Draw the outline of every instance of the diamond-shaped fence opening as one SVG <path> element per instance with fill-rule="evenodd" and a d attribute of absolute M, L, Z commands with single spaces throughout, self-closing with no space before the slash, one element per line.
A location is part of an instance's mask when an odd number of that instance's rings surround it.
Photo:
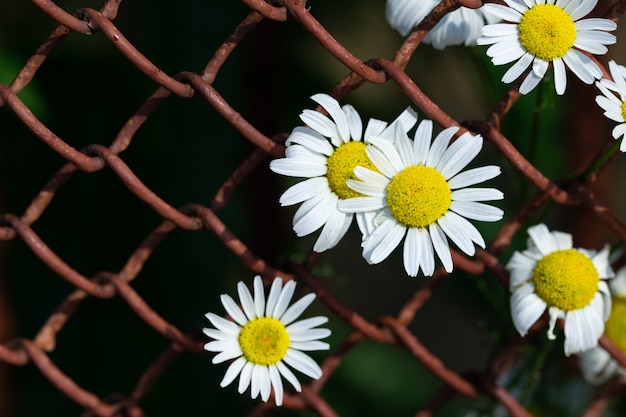
<path fill-rule="evenodd" d="M 240 2 L 193 1 L 177 3 L 107 1 L 103 4 L 37 0 L 0 4 L 0 363 L 0 416 L 78 415 L 117 416 L 168 415 L 334 415 L 440 416 L 621 415 L 623 381 L 615 379 L 598 387 L 585 383 L 574 358 L 563 356 L 560 329 L 556 343 L 545 338 L 546 317 L 522 339 L 510 320 L 507 262 L 514 250 L 523 247 L 527 226 L 544 221 L 573 235 L 576 246 L 599 249 L 606 242 L 618 249 L 626 238 L 621 188 L 624 166 L 601 109 L 593 102 L 599 90 L 569 77 L 567 95 L 555 96 L 551 82 L 542 83 L 533 93 L 521 97 L 518 82 L 510 86 L 499 82 L 504 70 L 492 66 L 481 47 L 436 50 L 420 42 L 436 21 L 459 6 L 480 7 L 480 1 L 443 1 L 416 30 L 403 39 L 384 20 L 385 1 L 316 2 L 244 0 Z M 285 142 L 303 109 L 315 108 L 309 97 L 322 91 L 356 107 L 362 117 L 390 121 L 409 105 L 440 130 L 454 125 L 485 137 L 484 148 L 474 164 L 501 166 L 502 174 L 492 182 L 505 193 L 503 221 L 479 225 L 487 245 L 470 257 L 452 248 L 453 273 L 439 266 L 432 277 L 407 278 L 398 249 L 380 265 L 368 265 L 361 256 L 361 238 L 355 224 L 337 247 L 320 254 L 312 252 L 315 237 L 297 238 L 290 227 L 295 208 L 279 206 L 279 196 L 294 182 L 269 171 L 269 161 L 284 156 Z M 219 387 L 226 365 L 213 366 L 204 346 L 205 312 L 223 313 L 219 295 L 234 292 L 237 281 L 251 282 L 258 273 L 267 285 L 275 276 L 298 281 L 298 292 L 315 292 L 313 314 L 330 316 L 330 351 L 310 353 L 324 371 L 319 380 L 303 379 L 301 393 L 286 387 L 283 408 L 239 395 L 235 386 Z M 599 4 L 593 15 L 619 20 L 625 6 L 622 1 Z M 599 343 L 626 367 L 625 355 L 603 335 Z M 613 47 L 599 62 L 619 61 L 621 52 Z M 616 256 L 614 269 L 624 263 Z"/>

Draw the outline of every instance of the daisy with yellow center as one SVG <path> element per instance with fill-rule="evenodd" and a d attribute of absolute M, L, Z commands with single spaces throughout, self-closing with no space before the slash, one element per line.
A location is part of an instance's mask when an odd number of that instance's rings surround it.
<path fill-rule="evenodd" d="M 224 293 L 221 297 L 222 304 L 233 321 L 225 319 L 210 312 L 206 316 L 215 328 L 203 328 L 204 333 L 213 340 L 205 344 L 204 349 L 211 352 L 220 352 L 211 360 L 215 364 L 234 359 L 228 368 L 220 385 L 224 387 L 228 385 L 239 375 L 238 392 L 243 393 L 250 385 L 252 398 L 256 398 L 260 393 L 262 401 L 268 401 L 272 388 L 276 405 L 281 406 L 283 399 L 283 387 L 281 376 L 291 383 L 296 391 L 301 392 L 301 384 L 286 364 L 312 378 L 317 379 L 321 377 L 323 370 L 304 351 L 327 350 L 329 345 L 319 340 L 330 336 L 330 330 L 316 327 L 329 321 L 326 317 L 319 316 L 299 321 L 295 321 L 315 298 L 315 294 L 307 294 L 289 307 L 290 302 L 295 290 L 295 281 L 289 281 L 284 286 L 280 278 L 274 279 L 266 301 L 261 277 L 256 276 L 254 280 L 254 298 L 243 282 L 239 282 L 237 286 L 241 307 L 229 296 Z"/>
<path fill-rule="evenodd" d="M 419 124 L 413 142 L 404 131 L 397 131 L 395 143 L 373 137 L 367 148 L 367 153 L 376 170 L 360 166 L 355 168 L 354 173 L 357 179 L 347 181 L 348 186 L 363 196 L 342 200 L 338 208 L 349 213 L 376 212 L 376 216 L 372 216 L 363 237 L 363 255 L 366 261 L 372 264 L 381 262 L 405 239 L 403 251 L 404 266 L 408 275 L 415 276 L 422 270 L 425 276 L 433 275 L 435 267 L 434 252 L 439 258 L 447 272 L 452 271 L 453 267 L 447 236 L 465 253 L 471 256 L 475 253 L 474 243 L 484 248 L 485 243 L 480 233 L 467 219 L 486 221 L 496 221 L 502 219 L 503 213 L 501 209 L 479 202 L 502 199 L 503 193 L 493 188 L 465 188 L 498 176 L 501 170 L 496 166 L 487 166 L 461 172 L 477 155 L 482 147 L 482 137 L 465 133 L 450 145 L 452 138 L 459 128 L 454 127 L 446 129 L 439 134 L 431 145 L 433 123 L 426 119 Z"/>
<path fill-rule="evenodd" d="M 609 61 L 609 67 L 612 80 L 604 79 L 596 82 L 596 85 L 603 94 L 596 97 L 596 102 L 604 111 L 604 115 L 608 118 L 619 123 L 612 131 L 612 136 L 616 139 L 623 137 L 626 133 L 626 67 L 617 64 L 613 61 Z M 626 141 L 621 140 L 620 151 L 626 152 Z"/>
<path fill-rule="evenodd" d="M 530 71 L 519 87 L 520 93 L 526 94 L 534 89 L 545 75 L 551 62 L 553 67 L 556 94 L 562 95 L 566 88 L 566 67 L 585 83 L 591 84 L 602 76 L 601 68 L 583 53 L 604 54 L 608 51 L 606 46 L 616 42 L 616 37 L 606 32 L 616 30 L 616 23 L 608 19 L 598 18 L 583 19 L 595 6 L 598 0 L 504 0 L 506 5 L 487 3 L 482 7 L 486 12 L 503 19 L 506 23 L 486 25 L 482 30 L 482 36 L 476 41 L 480 45 L 492 45 L 487 51 L 487 55 L 492 58 L 493 64 L 500 65 L 518 61 L 503 75 L 502 82 L 509 83 L 518 78 L 531 66 Z"/>
<path fill-rule="evenodd" d="M 481 35 L 482 28 L 486 23 L 494 23 L 500 20 L 481 9 L 473 9 L 461 7 L 444 16 L 425 37 L 423 42 L 432 45 L 434 49 L 442 50 L 451 45 L 475 46 L 477 38 Z M 440 0 L 387 0 L 386 7 L 386 18 L 390 25 L 394 28 L 403 36 L 408 35 L 410 31 L 424 20 L 440 2 Z"/>
<path fill-rule="evenodd" d="M 322 106 L 329 114 L 330 118 L 312 110 L 304 110 L 299 118 L 309 127 L 296 127 L 286 141 L 286 157 L 274 160 L 270 164 L 270 170 L 289 177 L 306 178 L 288 189 L 279 199 L 282 206 L 288 206 L 302 203 L 293 218 L 293 229 L 300 238 L 323 228 L 312 250 L 322 252 L 336 246 L 347 231 L 355 215 L 342 212 L 337 209 L 338 201 L 358 195 L 346 186 L 346 180 L 353 178 L 353 171 L 356 166 L 372 167 L 365 152 L 365 148 L 371 137 L 385 138 L 392 141 L 396 126 L 405 132 L 411 129 L 417 121 L 416 113 L 410 109 L 405 110 L 389 127 L 384 121 L 370 119 L 364 133 L 360 116 L 352 106 L 348 105 L 341 107 L 335 99 L 325 94 L 316 94 L 310 98 Z M 360 227 L 367 221 L 368 214 L 359 214 L 356 219 Z"/>
<path fill-rule="evenodd" d="M 609 282 L 609 287 L 611 294 L 611 311 L 608 319 L 605 324 L 605 328 L 604 333 L 622 352 L 626 353 L 626 267 L 622 267 L 616 274 L 614 279 Z M 579 356 L 579 363 L 584 379 L 593 384 L 601 384 L 616 375 L 626 378 L 626 369 L 619 365 L 605 349 L 598 345 L 591 349 L 581 353 Z"/>
<path fill-rule="evenodd" d="M 556 231 L 552 232 L 542 223 L 528 229 L 529 238 L 527 249 L 521 252 L 516 251 L 506 267 L 510 272 L 511 308 L 514 325 L 523 337 L 528 330 L 542 315 L 547 308 L 549 313 L 548 339 L 555 339 L 554 329 L 558 318 L 564 319 L 565 342 L 564 349 L 566 355 L 580 352 L 595 347 L 604 330 L 604 324 L 610 311 L 611 303 L 608 286 L 605 280 L 614 276 L 608 260 L 608 245 L 598 252 L 590 250 L 572 248 L 572 235 Z"/>

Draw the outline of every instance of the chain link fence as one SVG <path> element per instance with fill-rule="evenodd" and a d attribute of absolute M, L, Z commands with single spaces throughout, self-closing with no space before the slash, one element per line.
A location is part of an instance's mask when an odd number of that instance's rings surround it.
<path fill-rule="evenodd" d="M 521 100 L 516 85 L 499 86 L 492 97 L 467 90 L 485 74 L 458 75 L 477 55 L 449 58 L 419 45 L 424 36 L 445 14 L 460 6 L 479 8 L 480 0 L 445 0 L 405 39 L 355 41 L 335 15 L 338 34 L 327 28 L 334 7 L 339 17 L 360 16 L 360 36 L 373 33 L 382 20 L 382 1 L 370 9 L 354 3 L 324 6 L 299 0 L 274 1 L 246 0 L 236 4 L 122 4 L 121 0 L 106 1 L 99 9 L 33 0 L 31 5 L 1 6 L 6 17 L 0 68 L 5 79 L 0 87 L 3 187 L 1 224 L 2 304 L 0 358 L 2 415 L 81 415 L 88 416 L 200 415 L 216 411 L 228 415 L 307 415 L 359 415 L 370 412 L 389 415 L 567 415 L 549 397 L 577 395 L 573 415 L 596 416 L 619 405 L 624 383 L 616 381 L 594 388 L 582 383 L 573 358 L 564 358 L 560 348 L 544 341 L 545 318 L 523 339 L 513 330 L 508 310 L 508 273 L 503 266 L 530 223 L 547 217 L 566 225 L 582 247 L 626 241 L 626 227 L 619 216 L 619 160 L 607 153 L 614 143 L 599 109 L 593 108 L 594 87 L 575 84 L 566 98 Z M 358 256 L 358 237 L 354 235 L 326 255 L 309 252 L 312 241 L 291 236 L 289 210 L 278 207 L 277 198 L 287 186 L 267 169 L 269 160 L 284 156 L 284 142 L 302 109 L 310 107 L 307 96 L 325 90 L 342 102 L 360 101 L 360 113 L 367 116 L 373 99 L 394 115 L 409 104 L 441 127 L 459 126 L 481 134 L 487 141 L 484 158 L 504 167 L 500 187 L 506 196 L 504 221 L 485 226 L 488 247 L 470 258 L 453 251 L 454 273 L 437 270 L 432 278 L 408 279 L 392 259 L 379 266 L 367 266 Z M 331 316 L 331 353 L 318 356 L 324 377 L 303 385 L 302 393 L 286 392 L 283 409 L 237 396 L 234 388 L 219 389 L 220 372 L 203 349 L 204 312 L 220 312 L 218 294 L 234 290 L 233 282 L 257 275 L 297 280 L 299 288 L 317 293 L 316 311 Z M 548 120 L 542 126 L 526 126 L 546 102 L 552 112 L 568 107 L 569 131 Z M 616 21 L 626 8 L 620 0 L 597 12 Z M 626 356 L 603 336 L 599 343 L 625 368 Z M 31 56 L 9 55 L 3 43 L 22 48 L 39 44 Z M 208 22 L 197 36 L 178 33 L 188 20 L 191 29 L 203 18 Z M 555 139 L 532 150 L 523 138 L 533 135 Z M 148 43 L 140 30 L 151 25 L 159 40 Z M 443 93 L 434 87 L 448 82 L 457 90 Z M 57 25 L 45 39 L 37 38 L 41 29 Z M 389 58 L 373 57 L 367 47 Z"/>

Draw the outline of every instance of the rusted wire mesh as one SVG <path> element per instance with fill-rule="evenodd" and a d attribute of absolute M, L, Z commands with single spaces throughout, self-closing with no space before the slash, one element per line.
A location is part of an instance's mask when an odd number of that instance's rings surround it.
<path fill-rule="evenodd" d="M 174 248 L 166 241 L 201 235 L 221 243 L 209 253 L 193 253 L 186 260 L 202 257 L 238 260 L 250 278 L 259 273 L 267 280 L 277 276 L 298 281 L 300 287 L 314 292 L 332 320 L 341 321 L 347 326 L 337 333 L 330 353 L 321 359 L 323 378 L 305 384 L 301 393 L 286 392 L 284 409 L 307 410 L 322 416 L 340 415 L 329 382 L 360 345 L 369 342 L 382 345 L 394 345 L 437 378 L 441 385 L 414 387 L 432 395 L 415 406 L 414 414 L 423 417 L 437 414 L 456 398 L 466 398 L 467 410 L 483 410 L 486 403 L 503 415 L 531 416 L 532 402 L 503 382 L 530 343 L 542 338 L 545 320 L 534 327 L 532 334 L 523 339 L 510 330 L 500 336 L 484 369 L 455 371 L 421 341 L 422 336 L 414 326 L 417 317 L 442 285 L 464 273 L 494 284 L 505 294 L 509 278 L 504 266 L 513 238 L 524 239 L 524 224 L 545 214 L 547 208 L 558 207 L 575 224 L 569 230 L 576 238 L 596 245 L 597 224 L 611 243 L 626 241 L 626 227 L 612 207 L 602 199 L 598 181 L 613 158 L 604 157 L 615 143 L 605 134 L 593 144 L 573 141 L 566 146 L 581 158 L 572 162 L 572 173 L 553 180 L 523 155 L 500 128 L 520 97 L 514 84 L 498 99 L 492 110 L 483 120 L 456 120 L 429 97 L 405 71 L 424 35 L 447 13 L 461 6 L 479 8 L 481 0 L 445 0 L 399 46 L 392 58 L 360 59 L 333 37 L 303 0 L 243 0 L 241 20 L 214 52 L 199 54 L 207 60 L 204 68 L 178 72 L 158 67 L 114 23 L 122 0 L 107 0 L 100 9 L 80 8 L 73 13 L 48 0 L 32 0 L 41 14 L 59 24 L 24 63 L 10 85 L 0 85 L 0 105 L 27 129 L 16 130 L 20 142 L 40 140 L 65 163 L 53 158 L 45 164 L 56 172 L 35 189 L 27 178 L 5 179 L 32 193 L 30 202 L 0 216 L 3 248 L 27 246 L 29 263 L 38 260 L 62 279 L 33 287 L 28 292 L 46 305 L 56 305 L 36 331 L 9 338 L 15 330 L 7 323 L 0 350 L 5 387 L 24 369 L 36 368 L 47 382 L 43 390 L 58 391 L 85 410 L 84 415 L 102 416 L 159 414 L 159 410 L 144 411 L 143 403 L 180 357 L 199 355 L 205 368 L 213 366 L 203 350 L 202 317 L 188 317 L 175 326 L 157 306 L 161 300 L 150 300 L 150 275 L 143 278 L 146 284 L 134 283 L 158 254 Z M 289 215 L 276 209 L 276 190 L 268 191 L 264 199 L 250 201 L 262 215 L 249 220 L 237 218 L 237 212 L 221 216 L 245 186 L 255 183 L 254 172 L 267 169 L 268 159 L 284 156 L 284 141 L 293 125 L 271 126 L 252 114 L 280 108 L 280 79 L 256 80 L 271 84 L 265 103 L 255 103 L 246 118 L 237 108 L 250 105 L 240 98 L 227 100 L 215 86 L 216 79 L 224 74 L 237 83 L 235 68 L 224 69 L 237 46 L 263 35 L 258 26 L 268 22 L 275 26 L 295 25 L 342 65 L 346 75 L 327 90 L 340 100 L 361 87 L 389 83 L 422 113 L 442 127 L 456 126 L 482 134 L 507 171 L 520 173 L 532 193 L 518 195 L 487 247 L 471 259 L 453 250 L 454 274 L 439 269 L 432 278 L 411 281 L 412 293 L 386 312 L 373 316 L 354 307 L 359 296 L 358 277 L 353 277 L 340 296 L 338 283 L 323 268 L 325 255 L 311 253 L 300 259 L 288 256 L 289 248 L 270 250 L 241 229 L 238 221 L 263 231 L 260 235 L 289 226 Z M 86 137 L 103 130 L 117 129 L 117 135 L 104 144 L 67 137 L 43 123 L 27 104 L 20 93 L 46 71 L 44 62 L 69 41 L 69 34 L 91 35 L 85 42 L 107 41 L 116 51 L 111 60 L 125 60 L 150 79 L 155 89 L 130 115 L 126 122 L 114 123 L 128 105 L 120 96 L 120 107 L 93 118 L 99 125 L 85 126 Z M 219 115 L 230 127 L 220 129 L 249 142 L 246 153 L 213 190 L 203 190 L 197 201 L 176 204 L 160 194 L 158 184 L 145 182 L 122 155 L 131 151 L 138 132 L 168 101 L 180 106 L 185 101 L 172 96 L 203 103 L 206 111 Z M 148 348 L 152 362 L 133 376 L 135 385 L 97 394 L 88 383 L 83 383 L 56 362 L 53 355 L 63 331 L 81 316 L 81 304 L 93 298 L 106 300 L 95 307 L 121 299 L 139 319 L 170 343 L 159 352 Z M 130 248 L 119 270 L 81 270 L 82 263 L 64 247 L 55 247 L 56 238 L 38 233 L 35 224 L 53 211 L 57 224 L 72 223 L 62 210 L 49 208 L 66 193 L 81 193 L 73 183 L 82 177 L 85 188 L 100 170 L 118 177 L 117 187 L 124 187 L 133 195 L 112 203 L 125 218 L 128 212 L 147 218 L 146 222 L 123 221 L 122 235 L 114 237 L 115 247 Z M 599 416 L 624 388 L 618 381 L 595 390 L 578 415 Z M 277 46 L 256 42 L 254 47 L 262 49 L 255 61 L 242 64 L 256 67 L 273 66 L 271 50 Z M 106 356 L 124 372 L 125 353 L 123 335 L 110 334 L 122 347 Z M 626 9 L 626 2 L 618 1 L 598 13 L 616 21 Z M 269 415 L 275 410 L 272 403 L 248 404 L 251 416 Z M 604 336 L 599 342 L 626 368 L 626 356 Z M 183 276 L 175 276 L 170 283 L 191 294 L 199 291 Z M 454 340 L 451 351 L 462 360 L 471 341 Z M 395 282 L 409 278 L 384 274 L 374 280 L 391 289 Z M 207 135 L 214 153 L 225 152 L 229 142 Z M 12 155 L 8 146 L 3 160 L 28 165 L 29 155 Z M 72 89 L 83 90 L 84 106 L 99 98 L 91 96 L 91 85 L 73 85 Z M 197 308 L 205 312 L 219 298 L 217 292 L 204 294 L 207 304 Z M 207 395 L 216 403 L 223 393 L 214 380 Z M 25 34 L 30 22 L 22 22 L 15 26 Z M 574 140 L 585 135 L 585 131 L 569 131 Z M 89 221 L 97 223 L 102 213 L 95 210 Z M 300 108 L 288 110 L 295 124 Z M 6 387 L 2 394 L 7 400 L 16 394 Z M 418 319 L 437 322 L 438 318 L 422 314 Z M 385 375 L 368 375 L 385 385 Z M 86 233 L 81 239 L 100 239 L 98 235 Z M 348 402 L 362 401 L 344 391 Z M 188 398 L 171 398 L 171 402 L 193 402 Z M 56 79 L 57 83 L 72 85 L 72 79 Z M 127 241 L 144 233 L 138 244 Z M 172 148 L 184 139 L 170 138 Z M 108 258 L 105 249 L 97 254 L 98 259 Z M 16 412 L 9 406 L 5 407 L 6 416 Z M 200 271 L 212 280 L 215 272 Z M 27 282 L 31 277 L 20 276 L 13 279 Z M 155 152 L 168 153 L 168 149 L 158 146 Z M 21 401 L 45 401 L 49 396 Z M 57 414 L 44 406 L 42 414 Z M 148 207 L 135 208 L 137 199 Z M 195 232 L 176 236 L 178 230 Z M 145 232 L 145 223 L 152 224 L 150 232 Z M 62 280 L 69 284 L 54 290 Z M 591 223 L 594 231 L 581 230 Z M 174 384 L 185 384 L 183 375 Z M 28 386 L 20 396 L 28 398 Z M 568 369 L 575 379 L 575 366 Z M 509 197 L 506 181 L 502 188 Z M 219 286 L 219 292 L 232 290 Z"/>

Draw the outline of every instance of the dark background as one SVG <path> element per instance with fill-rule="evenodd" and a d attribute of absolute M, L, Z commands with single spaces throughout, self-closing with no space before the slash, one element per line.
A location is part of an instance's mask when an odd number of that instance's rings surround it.
<path fill-rule="evenodd" d="M 108 145 L 122 125 L 157 87 L 100 34 L 88 36 L 72 33 L 61 43 L 20 96 L 37 117 L 66 142 L 78 149 L 94 143 Z M 315 104 L 307 98 L 317 92 L 328 92 L 349 72 L 295 22 L 278 23 L 265 21 L 240 44 L 218 74 L 213 86 L 235 109 L 266 135 L 289 131 L 301 123 L 297 114 Z M 199 97 L 188 99 L 169 97 L 137 133 L 121 158 L 149 188 L 174 207 L 195 203 L 206 204 L 253 146 Z M 95 173 L 76 173 L 57 195 L 32 229 L 66 262 L 85 276 L 121 269 L 132 252 L 163 219 L 130 193 L 109 168 Z M 145 324 L 118 298 L 102 300 L 91 297 L 84 301 L 59 334 L 50 359 L 81 386 L 101 397 L 130 393 L 143 371 L 170 343 Z M 218 295 L 227 292 L 234 296 L 236 281 L 251 282 L 253 275 L 208 231 L 174 231 L 154 252 L 132 285 L 157 312 L 184 332 L 206 327 L 205 312 L 224 313 Z M 448 367 L 460 372 L 485 369 L 500 344 L 514 334 L 508 311 L 508 294 L 492 275 L 471 277 L 456 271 L 435 293 L 410 328 Z M 189 0 L 178 2 L 137 0 L 122 2 L 115 25 L 146 56 L 169 75 L 184 71 L 200 72 L 217 48 L 249 11 L 239 2 Z M 343 416 L 379 415 L 412 416 L 442 385 L 403 349 L 365 341 L 349 354 L 321 394 Z M 596 95 L 596 91 L 570 78 L 566 97 L 555 97 L 550 83 L 521 99 L 507 117 L 503 128 L 512 142 L 550 178 L 561 178 L 573 172 L 607 142 L 609 127 L 594 125 L 601 142 L 585 136 L 565 114 L 578 110 L 604 124 L 596 103 L 577 105 L 577 94 Z M 442 53 L 424 45 L 415 54 L 406 70 L 425 93 L 457 120 L 484 119 L 506 87 L 498 81 L 506 68 L 492 68 L 482 48 L 451 47 Z M 318 234 L 298 240 L 290 229 L 294 208 L 280 208 L 277 197 L 293 182 L 268 171 L 268 158 L 235 193 L 230 204 L 219 215 L 226 225 L 257 254 L 278 265 L 289 260 L 302 260 Z M 329 251 L 316 271 L 340 300 L 369 319 L 394 314 L 425 279 L 405 276 L 398 251 L 380 265 L 369 266 L 360 258 L 360 237 L 355 227 L 336 249 Z M 0 242 L 0 343 L 17 336 L 32 338 L 73 287 L 44 265 L 20 239 Z M 227 364 L 212 366 L 210 355 L 183 354 L 162 376 L 140 404 L 149 416 L 245 415 L 258 402 L 236 393 L 236 383 L 222 390 L 219 385 Z M 65 161 L 32 134 L 8 108 L 0 109 L 0 212 L 20 214 Z M 363 60 L 379 57 L 391 59 L 403 39 L 384 22 L 384 0 L 331 2 L 308 1 L 312 14 L 352 53 Z M 523 360 L 541 370 L 551 357 L 558 358 L 543 374 L 522 371 L 512 386 L 527 388 L 526 400 L 547 416 L 577 415 L 577 405 L 586 403 L 592 393 L 569 363 L 563 361 L 561 344 L 531 339 Z M 83 411 L 29 364 L 20 368 L 1 364 L 0 416 L 78 416 Z M 0 2 L 0 82 L 7 84 L 57 24 L 30 2 Z M 355 105 L 365 122 L 371 117 L 391 121 L 410 103 L 392 82 L 381 85 L 365 85 L 341 101 Z M 486 142 L 484 151 L 473 165 L 498 164 L 504 173 L 489 184 L 505 191 L 505 221 L 535 190 Z M 553 218 L 552 228 L 567 223 L 578 244 L 597 248 L 608 235 L 590 216 L 570 208 L 552 207 L 541 220 Z M 491 402 L 457 399 L 439 413 L 443 416 L 498 415 Z M 337 346 L 352 330 L 317 303 L 306 314 L 330 314 L 331 346 Z M 58 1 L 65 10 L 102 6 L 98 1 Z M 477 224 L 488 242 L 502 224 Z M 624 165 L 612 164 L 607 180 Z M 574 392 L 581 403 L 565 400 Z M 321 362 L 326 352 L 312 355 Z M 296 414 L 278 409 L 276 415 Z M 624 202 L 614 199 L 616 211 Z"/>

